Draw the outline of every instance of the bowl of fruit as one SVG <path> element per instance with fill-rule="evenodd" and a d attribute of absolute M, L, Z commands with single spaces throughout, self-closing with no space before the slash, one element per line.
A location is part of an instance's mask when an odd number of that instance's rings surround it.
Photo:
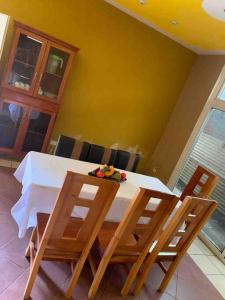
<path fill-rule="evenodd" d="M 114 166 L 103 165 L 105 166 L 101 167 L 100 167 L 88 173 L 88 175 L 93 176 L 100 178 L 102 178 L 112 180 L 119 182 L 123 182 L 127 180 L 126 175 L 126 173 L 122 172 L 120 172 L 114 168 Z"/>

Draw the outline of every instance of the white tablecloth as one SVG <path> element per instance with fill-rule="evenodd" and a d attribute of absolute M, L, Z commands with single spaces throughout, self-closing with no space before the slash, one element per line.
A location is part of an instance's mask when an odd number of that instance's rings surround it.
<path fill-rule="evenodd" d="M 30 227 L 35 227 L 37 223 L 36 214 L 39 212 L 50 213 L 52 209 L 58 193 L 62 186 L 67 170 L 79 173 L 86 174 L 100 166 L 92 163 L 91 163 L 65 158 L 50 155 L 36 152 L 29 152 L 18 167 L 14 175 L 18 181 L 22 183 L 22 194 L 19 200 L 12 208 L 11 213 L 18 225 L 19 229 L 19 238 L 23 238 L 26 233 L 26 230 Z M 130 201 L 140 187 L 152 189 L 171 194 L 171 192 L 159 179 L 139 174 L 126 171 L 127 177 L 127 181 L 122 183 L 121 184 L 113 203 L 107 215 L 106 220 L 111 221 L 120 221 Z M 72 215 L 84 218 L 86 212 L 81 207 L 77 207 Z M 94 192 L 90 186 L 89 186 L 84 189 L 85 196 L 90 198 L 93 197 Z"/>

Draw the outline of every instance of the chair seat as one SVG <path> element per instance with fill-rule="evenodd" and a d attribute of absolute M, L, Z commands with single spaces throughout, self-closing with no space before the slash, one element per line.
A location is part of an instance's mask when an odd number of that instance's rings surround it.
<path fill-rule="evenodd" d="M 104 222 L 102 227 L 98 235 L 97 246 L 101 256 L 104 254 L 105 250 L 109 244 L 115 232 L 115 231 L 119 224 L 114 222 Z M 117 262 L 119 261 L 123 262 L 126 260 L 125 256 L 127 257 L 127 261 L 131 261 L 135 260 L 138 253 L 134 252 L 135 253 L 126 254 L 122 251 L 119 249 L 114 252 L 112 259 L 111 258 L 112 262 Z M 137 241 L 132 233 L 126 237 L 121 246 L 121 244 L 117 247 L 124 246 L 131 246 L 136 245 Z M 130 257 L 134 256 L 135 258 L 133 259 Z"/>
<path fill-rule="evenodd" d="M 66 260 L 75 260 L 79 258 L 79 252 L 69 251 L 65 248 L 63 246 L 65 242 L 62 239 L 61 243 L 59 243 L 60 247 L 55 247 L 51 245 L 51 244 L 47 246 L 45 251 L 44 258 L 49 260 L 57 258 L 59 259 Z M 75 238 L 83 223 L 83 220 L 79 218 L 72 218 L 72 216 L 66 228 L 64 233 L 64 237 L 72 239 L 76 239 Z M 38 247 L 45 230 L 50 214 L 41 213 L 37 213 L 37 247 Z"/>

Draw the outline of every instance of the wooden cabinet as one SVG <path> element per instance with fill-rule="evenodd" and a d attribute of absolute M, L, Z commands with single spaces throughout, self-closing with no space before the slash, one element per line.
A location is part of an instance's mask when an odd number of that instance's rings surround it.
<path fill-rule="evenodd" d="M 74 55 L 79 49 L 66 43 L 18 22 L 15 22 L 15 29 L 10 51 L 1 86 L 0 101 L 0 152 L 11 153 L 18 156 L 32 150 L 37 151 L 44 151 L 46 150 L 66 85 Z"/>
<path fill-rule="evenodd" d="M 1 101 L 0 118 L 0 152 L 12 153 L 18 156 L 24 153 L 31 151 L 45 151 L 51 131 L 55 121 L 56 113 L 49 111 L 44 110 L 40 110 L 31 106 L 22 104 L 15 101 L 5 100 L 5 99 Z"/>

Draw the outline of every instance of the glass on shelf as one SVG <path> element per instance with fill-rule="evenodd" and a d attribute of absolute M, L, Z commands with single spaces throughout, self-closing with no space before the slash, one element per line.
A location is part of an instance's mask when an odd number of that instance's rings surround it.
<path fill-rule="evenodd" d="M 42 44 L 41 42 L 31 37 L 24 34 L 20 34 L 17 47 L 16 52 L 8 82 L 9 85 L 25 90 L 30 90 L 33 78 L 35 73 L 35 69 L 38 59 Z"/>
<path fill-rule="evenodd" d="M 13 149 L 15 143 L 22 118 L 23 114 L 23 108 L 20 106 L 16 104 L 12 103 L 6 103 L 6 101 L 3 105 L 2 109 L 0 112 L 0 147 L 6 148 Z"/>
<path fill-rule="evenodd" d="M 51 47 L 48 57 L 44 72 L 42 76 L 38 93 L 41 96 L 45 96 L 52 99 L 57 99 L 57 98 L 62 81 L 66 68 L 69 56 L 69 54 L 63 51 L 53 47 Z"/>
<path fill-rule="evenodd" d="M 41 112 L 33 110 L 31 113 L 29 121 L 28 129 L 26 135 L 23 146 L 23 151 L 27 152 L 32 151 L 41 151 L 48 128 L 51 119 L 51 115 Z"/>

